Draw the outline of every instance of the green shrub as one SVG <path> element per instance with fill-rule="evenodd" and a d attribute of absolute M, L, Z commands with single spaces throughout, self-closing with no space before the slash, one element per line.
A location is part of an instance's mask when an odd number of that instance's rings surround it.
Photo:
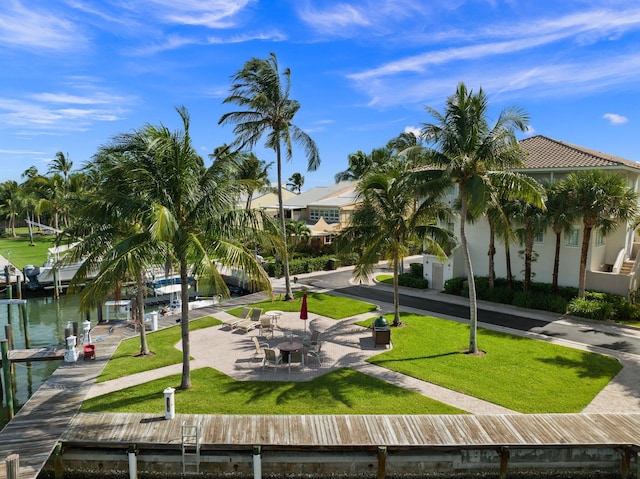
<path fill-rule="evenodd" d="M 398 274 L 398 285 L 402 286 L 420 289 L 428 289 L 428 280 L 424 278 L 420 277 L 416 277 L 409 273 Z"/>
<path fill-rule="evenodd" d="M 269 276 L 274 278 L 278 278 L 282 277 L 283 273 L 283 264 L 279 262 L 271 262 L 266 264 L 265 263 L 264 268 L 268 275 Z"/>
<path fill-rule="evenodd" d="M 614 311 L 614 308 L 612 304 L 596 299 L 590 299 L 586 298 L 575 298 L 570 301 L 567 308 L 568 312 L 573 315 L 586 318 L 598 320 L 605 320 L 612 319 Z"/>
<path fill-rule="evenodd" d="M 412 263 L 408 266 L 410 266 L 410 274 L 415 277 L 419 278 L 423 278 L 424 274 L 424 268 L 423 263 Z"/>
<path fill-rule="evenodd" d="M 462 295 L 465 282 L 466 282 L 466 278 L 462 277 L 456 277 L 450 279 L 445 282 L 444 287 L 444 291 L 449 294 L 458 295 Z"/>

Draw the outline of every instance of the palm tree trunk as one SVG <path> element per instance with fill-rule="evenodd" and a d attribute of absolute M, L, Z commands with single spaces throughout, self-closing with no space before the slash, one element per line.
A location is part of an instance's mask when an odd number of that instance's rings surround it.
<path fill-rule="evenodd" d="M 287 243 L 287 239 L 282 194 L 282 183 L 281 152 L 279 140 L 276 144 L 278 195 L 279 212 L 281 235 L 283 242 L 285 246 L 283 260 L 283 272 L 285 280 L 285 295 L 284 300 L 289 301 L 293 300 L 293 296 L 291 288 L 289 267 L 288 248 L 286 247 Z"/>
<path fill-rule="evenodd" d="M 394 290 L 394 315 L 393 326 L 400 326 L 399 305 L 399 254 L 397 246 L 394 251 L 393 266 Z M 396 244 L 399 244 L 399 240 L 398 240 Z"/>
<path fill-rule="evenodd" d="M 496 251 L 495 244 L 495 230 L 493 222 L 490 221 L 489 224 L 490 231 L 489 246 L 488 257 L 489 255 L 489 265 L 488 282 L 489 288 L 495 288 L 495 255 Z"/>
<path fill-rule="evenodd" d="M 583 238 L 581 250 L 580 264 L 579 277 L 579 286 L 578 297 L 583 298 L 585 294 L 586 284 L 586 267 L 588 256 L 590 239 L 592 230 L 592 227 L 585 225 L 583 231 Z"/>
<path fill-rule="evenodd" d="M 507 284 L 508 289 L 512 289 L 513 285 L 513 278 L 511 260 L 510 251 L 509 240 L 506 240 L 505 245 L 505 253 Z"/>
<path fill-rule="evenodd" d="M 526 232 L 525 249 L 524 265 L 525 269 L 524 286 L 524 291 L 527 292 L 530 290 L 531 285 L 532 267 L 533 245 L 534 236 L 530 232 Z"/>
<path fill-rule="evenodd" d="M 138 315 L 138 319 L 140 326 L 140 354 L 145 356 L 149 354 L 148 344 L 147 344 L 145 324 L 144 311 L 144 290 L 145 286 L 143 270 L 140 270 L 137 275 L 136 280 L 137 285 L 136 298 Z"/>
<path fill-rule="evenodd" d="M 461 192 L 461 204 L 462 202 L 460 217 L 461 217 L 460 228 L 460 235 L 461 245 L 463 253 L 469 290 L 470 314 L 470 336 L 468 353 L 473 354 L 477 353 L 477 303 L 475 282 L 465 230 L 465 222 L 467 211 L 467 197 Z"/>
<path fill-rule="evenodd" d="M 554 262 L 552 278 L 552 292 L 557 295 L 558 289 L 559 265 L 561 242 L 561 231 L 554 231 L 556 236 Z"/>
<path fill-rule="evenodd" d="M 180 261 L 181 299 L 181 330 L 183 357 L 183 364 L 181 385 L 180 388 L 185 390 L 191 388 L 190 365 L 190 353 L 189 330 L 189 305 L 188 266 L 186 258 L 181 258 Z"/>

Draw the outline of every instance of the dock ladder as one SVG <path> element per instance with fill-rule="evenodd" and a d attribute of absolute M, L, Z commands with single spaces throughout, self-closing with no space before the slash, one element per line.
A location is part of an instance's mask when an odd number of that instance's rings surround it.
<path fill-rule="evenodd" d="M 195 473 L 199 473 L 200 455 L 200 425 L 189 425 L 183 422 L 182 427 L 182 457 L 183 475 L 188 472 Z M 188 471 L 189 467 L 192 467 L 195 466 L 195 470 Z"/>

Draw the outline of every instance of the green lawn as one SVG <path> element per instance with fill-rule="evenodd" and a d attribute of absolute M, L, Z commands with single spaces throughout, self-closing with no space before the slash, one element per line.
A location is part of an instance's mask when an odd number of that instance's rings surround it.
<path fill-rule="evenodd" d="M 179 324 L 171 327 L 153 332 L 148 332 L 146 336 L 148 347 L 154 354 L 147 356 L 139 356 L 140 348 L 140 337 L 136 336 L 122 341 L 96 381 L 102 382 L 149 370 L 155 369 L 182 362 L 182 352 L 174 347 L 181 339 L 181 329 Z M 208 327 L 223 324 L 218 320 L 209 316 L 190 321 L 189 326 L 190 331 L 194 331 Z"/>
<path fill-rule="evenodd" d="M 484 329 L 478 329 L 478 347 L 487 354 L 480 357 L 467 355 L 460 352 L 468 347 L 469 335 L 469 325 L 432 317 L 402 313 L 404 327 L 392 328 L 393 349 L 371 358 L 371 363 L 466 394 L 492 402 L 523 413 L 561 413 L 580 412 L 617 373 L 621 368 L 619 362 L 611 357 Z"/>
<path fill-rule="evenodd" d="M 175 403 L 176 412 L 190 414 L 459 414 L 463 411 L 407 390 L 392 385 L 349 369 L 342 369 L 334 371 L 308 382 L 250 381 L 237 381 L 211 367 L 191 371 L 192 387 L 189 391 L 176 390 Z M 176 387 L 180 384 L 181 375 L 174 375 L 84 401 L 81 409 L 86 412 L 98 412 L 103 411 L 118 412 L 163 413 L 163 390 L 169 386 Z"/>
<path fill-rule="evenodd" d="M 54 236 L 49 236 L 35 235 L 34 240 L 35 246 L 31 246 L 28 237 L 20 236 L 16 238 L 6 237 L 0 239 L 0 254 L 11 261 L 17 268 L 21 270 L 27 265 L 31 264 L 36 266 L 40 266 L 47 260 L 47 250 L 54 246 Z"/>
<path fill-rule="evenodd" d="M 342 319 L 364 313 L 376 311 L 377 305 L 353 299 L 321 293 L 307 292 L 307 304 L 309 312 L 334 319 Z M 293 312 L 300 311 L 303 292 L 295 292 L 293 301 L 285 301 L 279 298 L 272 300 L 267 300 L 249 305 L 255 308 L 263 308 L 264 312 L 272 310 L 278 310 L 286 312 Z M 229 313 L 238 316 L 242 308 L 239 307 L 228 311 Z"/>
<path fill-rule="evenodd" d="M 617 373 L 621 367 L 615 358 L 479 328 L 478 345 L 487 355 L 470 357 L 462 352 L 468 346 L 469 334 L 468 325 L 434 317 L 402 313 L 403 328 L 392 328 L 393 348 L 369 359 L 371 363 L 399 372 L 524 413 L 559 413 L 580 412 Z M 209 368 L 192 371 L 193 390 L 177 392 L 177 411 L 185 413 L 272 414 L 401 414 L 448 414 L 456 411 L 442 404 L 350 370 L 335 371 L 309 382 L 289 383 L 262 381 L 237 381 Z M 180 339 L 180 327 L 176 326 L 148 334 L 150 349 L 156 352 L 155 356 L 144 358 L 135 357 L 139 347 L 139 338 L 133 338 L 123 342 L 101 376 L 100 381 L 180 362 L 181 354 L 174 346 Z M 99 397 L 85 403 L 84 410 L 105 411 L 156 412 L 162 410 L 162 392 L 166 387 L 180 385 L 180 376 L 174 376 Z M 215 318 L 207 317 L 189 323 L 192 330 L 220 324 Z"/>

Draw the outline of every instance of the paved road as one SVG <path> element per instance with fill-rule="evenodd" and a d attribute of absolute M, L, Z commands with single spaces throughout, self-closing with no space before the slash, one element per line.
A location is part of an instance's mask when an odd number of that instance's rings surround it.
<path fill-rule="evenodd" d="M 617 351 L 640 355 L 640 332 L 636 330 L 597 322 L 597 328 L 592 326 L 588 321 L 570 321 L 560 315 L 509 308 L 485 303 L 479 306 L 478 319 L 480 323 L 523 331 Z M 339 294 L 365 299 L 376 304 L 393 304 L 393 294 L 389 289 L 373 286 L 355 286 L 350 283 L 351 271 L 345 270 L 316 275 L 304 280 L 315 287 L 330 289 Z M 427 295 L 401 294 L 400 304 L 402 309 L 413 309 L 455 318 L 469 319 L 469 308 L 457 298 L 451 298 L 452 301 L 442 299 L 443 294 L 431 293 Z"/>

